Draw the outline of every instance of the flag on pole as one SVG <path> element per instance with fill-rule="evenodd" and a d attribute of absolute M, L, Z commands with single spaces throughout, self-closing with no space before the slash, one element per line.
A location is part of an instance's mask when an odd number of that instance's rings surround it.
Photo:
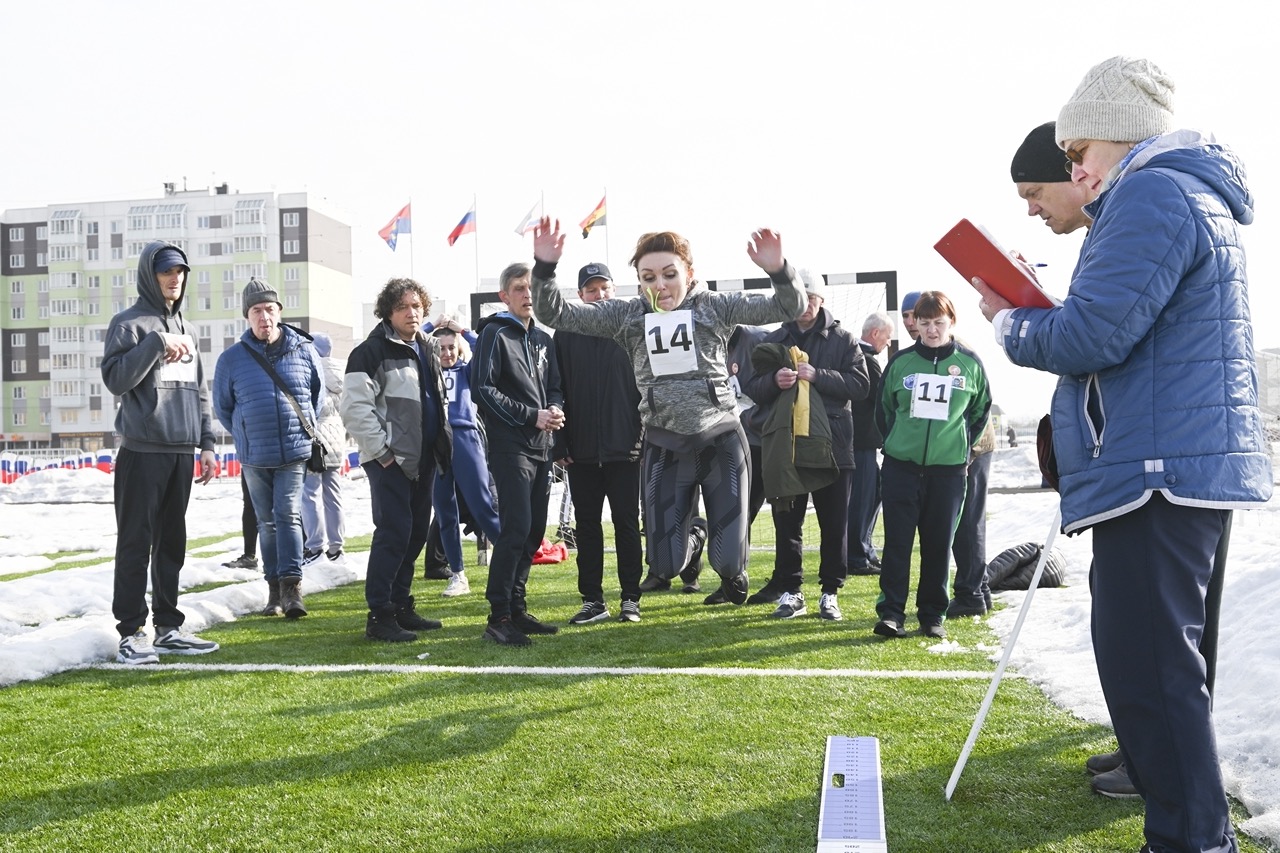
<path fill-rule="evenodd" d="M 533 230 L 538 224 L 541 218 L 541 214 L 534 215 L 539 208 L 542 202 L 537 202 L 532 206 L 519 225 L 515 228 L 515 233 L 522 236 Z"/>
<path fill-rule="evenodd" d="M 475 205 L 472 206 L 452 231 L 448 237 L 448 245 L 452 247 L 460 236 L 469 233 L 474 233 L 476 230 L 476 224 Z"/>
<path fill-rule="evenodd" d="M 411 204 L 406 204 L 385 227 L 379 230 L 379 236 L 386 241 L 392 251 L 396 250 L 398 235 L 411 233 Z"/>
<path fill-rule="evenodd" d="M 606 225 L 606 197 L 602 197 L 600 202 L 595 208 L 580 224 L 583 238 L 587 238 L 591 229 L 598 225 Z"/>

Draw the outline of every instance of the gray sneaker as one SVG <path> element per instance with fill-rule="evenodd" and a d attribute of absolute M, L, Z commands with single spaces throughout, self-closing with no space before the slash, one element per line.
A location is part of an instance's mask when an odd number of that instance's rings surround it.
<path fill-rule="evenodd" d="M 776 610 L 771 614 L 773 618 L 790 619 L 802 615 L 806 612 L 806 605 L 804 596 L 802 592 L 784 592 L 780 597 Z"/>
<path fill-rule="evenodd" d="M 820 618 L 832 621 L 842 621 L 842 612 L 838 604 L 837 594 L 833 593 L 823 593 L 820 598 L 819 614 Z"/>
<path fill-rule="evenodd" d="M 154 648 L 157 653 L 165 654 L 196 655 L 210 653 L 219 650 L 219 643 L 205 640 L 191 633 L 183 632 L 178 628 L 163 628 L 157 627 L 157 637 L 154 643 Z"/>
<path fill-rule="evenodd" d="M 140 629 L 133 634 L 122 638 L 119 643 L 116 662 L 128 665 L 154 664 L 159 662 L 159 656 L 144 631 Z"/>
<path fill-rule="evenodd" d="M 604 620 L 609 618 L 610 614 L 604 602 L 584 601 L 579 611 L 568 620 L 570 625 L 582 625 Z"/>
<path fill-rule="evenodd" d="M 622 600 L 620 608 L 619 622 L 640 622 L 640 611 L 639 602 L 631 600 Z"/>

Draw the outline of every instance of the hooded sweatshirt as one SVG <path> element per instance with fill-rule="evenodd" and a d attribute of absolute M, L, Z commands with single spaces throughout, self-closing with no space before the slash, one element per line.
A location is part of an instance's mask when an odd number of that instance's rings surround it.
<path fill-rule="evenodd" d="M 175 244 L 156 240 L 145 247 L 138 261 L 136 303 L 113 317 L 107 329 L 101 371 L 106 388 L 121 399 L 114 427 L 121 437 L 121 446 L 135 452 L 164 453 L 184 453 L 196 448 L 213 451 L 215 444 L 209 393 L 193 330 L 186 326 L 180 310 L 186 293 L 186 281 L 179 297 L 170 308 L 161 291 L 153 269 L 156 253 L 171 248 L 186 256 Z M 183 362 L 165 364 L 164 333 L 190 336 L 191 357 Z"/>

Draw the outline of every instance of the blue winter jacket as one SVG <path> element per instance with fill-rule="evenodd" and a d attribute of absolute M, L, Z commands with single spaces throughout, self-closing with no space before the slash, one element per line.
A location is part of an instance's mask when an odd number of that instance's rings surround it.
<path fill-rule="evenodd" d="M 297 401 L 305 417 L 314 425 L 325 396 L 323 364 L 308 336 L 291 326 L 281 324 L 281 339 L 269 349 L 248 330 L 242 336 L 240 342 L 224 351 L 217 361 L 214 378 L 213 406 L 219 421 L 231 432 L 240 462 L 251 467 L 274 468 L 306 459 L 311 455 L 311 439 L 290 404 L 261 365 L 244 347 L 248 346 L 266 356 Z"/>
<path fill-rule="evenodd" d="M 1230 509 L 1253 507 L 1270 499 L 1273 481 L 1260 408 L 1244 258 L 1237 225 L 1252 222 L 1253 208 L 1242 165 L 1232 151 L 1193 131 L 1178 131 L 1156 138 L 1123 162 L 1086 211 L 1093 219 L 1063 305 L 1050 309 L 1015 309 L 1002 343 L 1011 361 L 1061 375 L 1052 405 L 1053 442 L 1060 475 L 1063 531 L 1071 533 L 1138 508 L 1158 490 L 1173 504 Z"/>

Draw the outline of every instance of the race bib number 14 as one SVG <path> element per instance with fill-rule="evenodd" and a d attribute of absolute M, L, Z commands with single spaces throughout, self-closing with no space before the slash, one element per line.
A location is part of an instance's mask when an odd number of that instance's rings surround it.
<path fill-rule="evenodd" d="M 646 346 L 652 373 L 657 376 L 694 372 L 698 367 L 694 335 L 694 327 L 690 309 L 660 313 L 650 313 L 645 315 Z"/>

